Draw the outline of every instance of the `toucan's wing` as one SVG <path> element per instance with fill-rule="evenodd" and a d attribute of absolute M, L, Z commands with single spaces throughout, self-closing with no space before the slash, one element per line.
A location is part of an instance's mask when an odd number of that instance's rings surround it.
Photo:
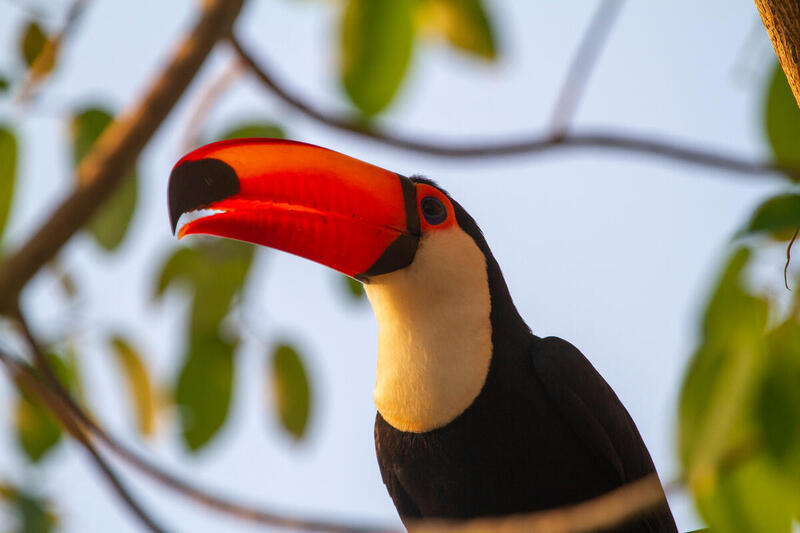
<path fill-rule="evenodd" d="M 651 457 L 632 419 L 612 389 L 577 348 L 565 340 L 555 337 L 549 337 L 541 340 L 533 351 L 532 358 L 535 371 L 554 407 L 581 442 L 585 442 L 591 453 L 599 453 L 618 475 L 620 485 L 642 478 L 655 470 Z M 664 507 L 646 518 L 646 522 L 652 531 L 663 532 L 678 531 L 666 503 Z"/>

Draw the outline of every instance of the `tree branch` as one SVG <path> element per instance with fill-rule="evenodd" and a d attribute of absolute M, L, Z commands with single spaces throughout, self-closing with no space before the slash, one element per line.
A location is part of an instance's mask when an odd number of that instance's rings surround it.
<path fill-rule="evenodd" d="M 550 130 L 553 136 L 557 137 L 564 134 L 581 98 L 590 74 L 598 58 L 622 7 L 623 0 L 602 0 L 595 13 L 584 35 L 570 66 L 552 115 Z"/>
<path fill-rule="evenodd" d="M 58 399 L 58 411 L 66 411 L 73 420 L 77 421 L 81 432 L 88 431 L 120 458 L 139 471 L 155 481 L 204 506 L 242 520 L 269 526 L 298 530 L 306 530 L 330 533 L 398 533 L 384 526 L 366 525 L 350 525 L 290 516 L 273 511 L 250 507 L 229 499 L 214 495 L 167 472 L 124 445 L 99 426 L 78 404 L 61 383 L 21 314 L 17 311 L 15 318 L 26 341 L 34 355 L 37 368 L 41 371 L 50 393 Z"/>
<path fill-rule="evenodd" d="M 35 393 L 48 408 L 53 415 L 71 436 L 85 449 L 95 466 L 125 505 L 139 520 L 148 530 L 154 533 L 163 533 L 165 530 L 157 524 L 133 497 L 114 471 L 102 457 L 89 438 L 56 396 L 40 379 L 28 365 L 17 360 L 4 352 L 0 351 L 0 360 L 6 368 L 12 382 L 16 383 L 19 388 Z"/>
<path fill-rule="evenodd" d="M 256 77 L 280 99 L 305 115 L 327 126 L 364 137 L 386 145 L 428 155 L 464 159 L 539 154 L 560 149 L 602 149 L 649 155 L 746 174 L 784 173 L 794 179 L 800 180 L 800 167 L 766 162 L 759 162 L 741 158 L 715 150 L 698 149 L 666 140 L 646 137 L 639 134 L 592 132 L 559 136 L 547 135 L 533 135 L 527 138 L 497 143 L 477 143 L 466 145 L 448 142 L 444 143 L 428 140 L 420 140 L 420 136 L 402 136 L 370 128 L 363 123 L 325 113 L 290 92 L 274 78 L 262 64 L 257 63 L 243 47 L 235 36 L 229 36 L 230 43 Z"/>
<path fill-rule="evenodd" d="M 581 503 L 547 511 L 501 517 L 475 519 L 465 522 L 429 520 L 410 528 L 410 533 L 479 533 L 489 531 L 496 533 L 581 533 L 602 530 L 621 525 L 662 504 L 666 504 L 663 490 L 656 474 L 654 473 L 639 480 L 623 486 L 596 498 Z"/>
<path fill-rule="evenodd" d="M 78 186 L 55 210 L 50 217 L 24 245 L 0 265 L 0 313 L 13 313 L 19 293 L 28 280 L 83 226 L 126 176 L 126 171 L 134 162 L 146 144 L 184 92 L 217 41 L 230 32 L 232 25 L 242 6 L 244 0 L 210 0 L 205 2 L 202 15 L 188 36 L 179 45 L 171 61 L 140 101 L 125 112 L 106 129 L 91 151 L 81 162 L 77 170 Z"/>
<path fill-rule="evenodd" d="M 800 2 L 796 0 L 754 0 L 759 11 L 763 23 L 772 42 L 779 60 L 788 80 L 798 104 L 800 107 Z"/>

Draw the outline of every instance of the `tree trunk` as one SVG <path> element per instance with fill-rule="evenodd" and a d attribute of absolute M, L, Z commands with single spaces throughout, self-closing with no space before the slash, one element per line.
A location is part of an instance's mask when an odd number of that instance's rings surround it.
<path fill-rule="evenodd" d="M 777 55 L 797 101 L 800 107 L 800 0 L 755 0 L 764 25 L 771 39 Z"/>

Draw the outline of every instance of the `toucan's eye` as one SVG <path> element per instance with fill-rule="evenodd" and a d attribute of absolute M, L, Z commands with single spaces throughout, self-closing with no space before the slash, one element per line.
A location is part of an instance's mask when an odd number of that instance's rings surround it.
<path fill-rule="evenodd" d="M 445 207 L 439 199 L 432 196 L 429 196 L 422 199 L 421 204 L 421 210 L 424 217 L 427 222 L 432 225 L 438 225 L 445 221 L 447 217 L 447 212 Z"/>

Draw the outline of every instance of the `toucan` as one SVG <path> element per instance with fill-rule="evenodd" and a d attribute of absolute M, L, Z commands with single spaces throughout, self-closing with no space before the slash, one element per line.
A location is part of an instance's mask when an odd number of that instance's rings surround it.
<path fill-rule="evenodd" d="M 501 271 L 477 223 L 446 191 L 428 178 L 404 176 L 321 147 L 289 140 L 252 138 L 215 142 L 192 151 L 176 162 L 168 182 L 168 208 L 172 228 L 178 235 L 207 234 L 259 244 L 311 259 L 362 282 L 377 320 L 377 373 L 374 396 L 377 412 L 374 430 L 377 458 L 383 481 L 404 524 L 427 518 L 466 519 L 542 510 L 584 501 L 655 472 L 654 464 L 633 420 L 611 388 L 576 347 L 561 338 L 534 336 L 514 305 Z M 677 532 L 666 499 L 661 506 L 616 532 Z"/>

